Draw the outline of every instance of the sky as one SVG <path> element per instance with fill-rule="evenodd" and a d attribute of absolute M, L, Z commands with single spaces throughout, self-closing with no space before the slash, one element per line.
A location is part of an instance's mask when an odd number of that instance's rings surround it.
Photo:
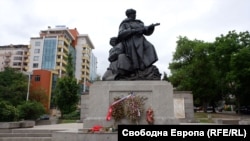
<path fill-rule="evenodd" d="M 136 18 L 144 22 L 145 26 L 154 23 L 161 23 L 155 29 L 154 33 L 150 36 L 146 36 L 146 39 L 154 45 L 158 56 L 158 60 L 155 64 L 163 75 L 164 71 L 168 76 L 172 74 L 168 68 L 176 48 L 176 42 L 179 36 L 186 37 L 191 40 L 197 39 L 207 42 L 212 42 L 221 34 L 225 35 L 230 31 L 234 30 L 237 32 L 249 31 L 250 27 L 250 0 L 0 0 L 0 46 L 14 44 L 30 44 L 30 37 L 39 37 L 39 31 L 48 29 L 48 26 L 54 27 L 58 25 L 64 25 L 71 29 L 76 28 L 80 34 L 87 34 L 94 45 L 93 53 L 97 58 L 97 72 L 101 77 L 107 69 L 109 65 L 108 57 L 110 48 L 109 39 L 118 34 L 118 28 L 121 21 L 126 18 L 125 11 L 133 7 L 137 12 Z"/>

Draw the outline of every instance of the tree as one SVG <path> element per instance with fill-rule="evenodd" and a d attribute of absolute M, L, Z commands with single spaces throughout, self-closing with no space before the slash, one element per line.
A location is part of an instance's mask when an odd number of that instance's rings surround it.
<path fill-rule="evenodd" d="M 166 72 L 165 73 L 164 71 L 162 80 L 167 81 L 169 81 L 169 79 Z"/>
<path fill-rule="evenodd" d="M 169 77 L 170 81 L 177 90 L 189 90 L 193 92 L 194 96 L 194 101 L 199 101 L 205 105 L 208 103 L 215 105 L 216 102 L 220 100 L 227 100 L 231 95 L 235 96 L 239 107 L 241 103 L 245 105 L 249 105 L 250 91 L 249 87 L 250 83 L 249 79 L 250 77 L 250 65 L 249 61 L 250 55 L 250 35 L 248 31 L 236 33 L 238 32 L 234 31 L 230 31 L 225 35 L 220 35 L 220 37 L 216 37 L 214 43 L 206 43 L 202 41 L 196 40 L 191 41 L 186 37 L 179 37 L 179 40 L 177 42 L 177 46 L 176 51 L 173 56 L 173 62 L 169 64 L 172 75 Z"/>
<path fill-rule="evenodd" d="M 17 106 L 17 108 L 20 114 L 20 119 L 31 120 L 37 120 L 41 115 L 45 114 L 45 109 L 43 105 L 39 102 L 35 101 L 24 101 L 23 103 Z"/>
<path fill-rule="evenodd" d="M 4 122 L 17 121 L 19 117 L 19 114 L 18 109 L 7 101 L 1 100 L 0 103 L 0 122 Z"/>
<path fill-rule="evenodd" d="M 23 101 L 25 101 L 27 92 L 28 81 L 26 76 L 22 73 L 17 71 L 12 68 L 5 68 L 5 70 L 1 72 L 0 73 L 0 99 L 7 101 L 9 101 L 12 105 L 16 106 L 17 105 Z"/>
<path fill-rule="evenodd" d="M 249 51 L 250 43 L 250 35 L 248 31 L 242 32 L 237 33 L 234 29 L 233 31 L 230 31 L 225 35 L 222 34 L 220 37 L 216 37 L 216 41 L 214 43 L 214 60 L 216 68 L 218 73 L 218 77 L 222 79 L 221 80 L 220 82 L 222 91 L 226 94 L 230 94 L 235 96 L 238 102 L 238 106 L 240 107 L 240 103 L 249 104 L 250 104 L 249 102 L 244 99 L 249 99 L 249 92 L 250 92 L 249 88 L 250 82 L 249 83 L 250 70 L 249 72 L 250 65 L 249 61 L 250 55 Z"/>
<path fill-rule="evenodd" d="M 30 90 L 30 95 L 29 99 L 35 101 L 43 103 L 46 103 L 48 100 L 48 96 L 46 94 L 46 90 L 44 88 L 40 87 L 36 88 Z"/>
<path fill-rule="evenodd" d="M 238 102 L 239 102 L 243 105 L 248 105 L 250 104 L 249 100 L 250 96 L 250 87 L 249 89 L 250 83 L 249 79 L 250 77 L 250 60 L 249 62 L 250 54 L 250 48 L 242 48 L 240 51 L 233 56 L 232 57 L 230 64 L 232 68 L 230 74 L 235 83 L 232 83 L 231 86 L 234 86 L 235 90 L 239 92 L 236 92 L 236 98 L 238 98 Z"/>
<path fill-rule="evenodd" d="M 170 81 L 177 90 L 192 91 L 195 101 L 198 99 L 204 107 L 205 111 L 206 111 L 207 104 L 212 103 L 216 97 L 216 87 L 214 83 L 216 79 L 213 62 L 211 60 L 209 54 L 210 54 L 209 49 L 212 44 L 200 40 L 194 39 L 196 40 L 190 40 L 186 37 L 182 37 L 180 36 L 177 42 L 177 46 L 176 51 L 173 56 L 173 62 L 169 64 L 169 68 L 172 74 L 169 78 Z"/>
<path fill-rule="evenodd" d="M 68 56 L 68 57 L 66 69 L 66 75 L 61 78 L 58 79 L 57 82 L 55 90 L 55 103 L 61 112 L 61 118 L 63 118 L 63 115 L 71 112 L 75 110 L 76 110 L 76 106 L 79 100 L 78 91 L 79 90 L 79 86 L 75 77 L 74 76 L 73 70 L 72 57 L 70 53 Z"/>

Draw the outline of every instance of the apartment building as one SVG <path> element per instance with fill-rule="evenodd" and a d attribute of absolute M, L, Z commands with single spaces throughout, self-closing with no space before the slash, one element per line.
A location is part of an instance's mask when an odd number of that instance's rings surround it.
<path fill-rule="evenodd" d="M 89 83 L 91 82 L 91 75 L 95 75 L 96 77 L 96 72 L 92 71 L 92 74 L 90 74 L 91 72 L 91 65 L 92 67 L 94 63 L 96 67 L 96 60 L 91 60 L 92 49 L 94 49 L 94 47 L 88 35 L 86 34 L 81 34 L 77 36 L 76 51 L 76 66 L 75 75 L 78 81 L 83 83 L 83 92 L 84 92 L 88 91 L 89 87 Z"/>
<path fill-rule="evenodd" d="M 71 54 L 75 78 L 77 79 L 79 83 L 82 83 L 82 93 L 88 91 L 90 84 L 91 80 L 96 74 L 96 66 L 97 60 L 92 61 L 91 56 L 94 56 L 91 49 L 95 49 L 88 35 L 86 34 L 80 34 L 76 28 L 70 29 L 65 26 L 57 26 L 54 28 L 48 27 L 48 29 L 40 31 L 40 37 L 30 37 L 29 59 L 27 59 L 27 68 L 28 72 L 32 72 L 32 79 L 31 83 L 32 89 L 41 88 L 42 86 L 45 90 L 48 97 L 48 103 L 44 105 L 48 109 L 51 105 L 51 99 L 53 96 L 51 93 L 55 85 L 56 79 L 62 77 L 66 74 L 66 69 L 67 61 L 69 53 Z M 40 79 L 34 79 L 38 77 Z M 48 72 L 50 70 L 51 74 Z"/>
<path fill-rule="evenodd" d="M 80 34 L 76 28 L 70 29 L 65 26 L 57 26 L 53 28 L 49 27 L 45 30 L 41 30 L 38 37 L 30 37 L 30 45 L 12 45 L 0 46 L 0 71 L 3 71 L 5 67 L 11 67 L 21 71 L 25 74 L 29 76 L 29 81 L 31 93 L 37 89 L 43 89 L 48 97 L 47 101 L 43 102 L 46 109 L 48 110 L 54 105 L 51 105 L 52 92 L 55 87 L 56 82 L 57 78 L 63 77 L 66 73 L 66 69 L 67 61 L 69 53 L 71 54 L 75 78 L 82 84 L 82 93 L 87 92 L 91 83 L 97 78 L 97 59 L 94 55 L 92 51 L 94 49 L 94 45 L 87 34 Z"/>
<path fill-rule="evenodd" d="M 67 28 L 63 26 L 57 26 L 54 28 L 50 28 L 49 26 L 47 30 L 41 30 L 40 33 L 40 37 L 31 37 L 30 44 L 30 51 L 29 49 L 30 56 L 28 62 L 27 61 L 28 67 L 27 69 L 30 73 L 34 70 L 44 69 L 45 70 L 49 70 L 61 77 L 66 73 L 67 58 L 69 54 L 70 50 L 74 50 L 71 42 L 75 40 L 75 38 L 71 33 L 68 28 Z"/>
<path fill-rule="evenodd" d="M 0 46 L 0 71 L 5 71 L 3 70 L 7 67 L 10 67 L 20 71 L 26 71 L 27 65 L 26 61 L 28 60 L 28 51 L 29 45 L 25 45 L 19 44 L 21 45 L 10 45 Z"/>

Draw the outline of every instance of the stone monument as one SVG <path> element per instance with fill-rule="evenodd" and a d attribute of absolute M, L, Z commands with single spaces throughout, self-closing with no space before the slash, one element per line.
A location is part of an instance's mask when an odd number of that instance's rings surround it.
<path fill-rule="evenodd" d="M 147 26 L 140 20 L 136 19 L 136 11 L 133 9 L 129 9 L 124 13 L 127 17 L 120 23 L 119 28 L 118 36 L 113 37 L 109 40 L 112 47 L 109 52 L 109 58 L 110 64 L 102 79 L 104 81 L 95 81 L 90 87 L 89 95 L 82 99 L 82 102 L 86 105 L 85 110 L 85 116 L 83 120 L 84 128 L 91 128 L 96 125 L 99 125 L 105 127 L 122 124 L 178 124 L 178 119 L 175 118 L 174 110 L 173 87 L 168 81 L 161 81 L 161 75 L 158 69 L 154 64 L 158 59 L 156 51 L 153 44 L 150 43 L 145 37 L 153 34 L 155 27 L 161 25 L 158 23 Z M 131 117 L 135 117 L 133 121 Z M 132 105 L 135 107 L 128 107 Z M 116 106 L 120 104 L 120 107 Z M 140 98 L 139 100 L 135 98 Z"/>
<path fill-rule="evenodd" d="M 146 109 L 151 108 L 154 112 L 154 124 L 178 124 L 178 119 L 177 121 L 174 115 L 173 92 L 173 88 L 171 84 L 166 81 L 98 81 L 91 85 L 90 90 L 88 102 L 88 110 L 86 118 L 83 120 L 84 124 L 84 128 L 90 128 L 96 125 L 100 125 L 105 127 L 109 127 L 114 125 L 115 121 L 113 117 L 109 120 L 107 120 L 107 117 L 110 106 L 114 101 L 114 97 L 124 97 L 129 96 L 133 91 L 134 96 L 146 97 L 145 103 L 142 108 L 145 109 L 140 114 L 140 119 L 138 123 L 134 123 L 125 118 L 117 122 L 117 124 L 148 124 L 146 120 Z"/>
<path fill-rule="evenodd" d="M 120 23 L 118 35 L 117 37 L 111 37 L 110 44 L 112 47 L 109 52 L 109 56 L 108 60 L 110 61 L 110 65 L 107 70 L 103 76 L 102 80 L 106 81 L 109 80 L 161 80 L 161 75 L 158 69 L 154 64 L 158 59 L 156 51 L 153 44 L 148 41 L 145 36 L 149 36 L 153 34 L 156 26 L 160 25 L 160 23 L 152 24 L 148 26 L 144 26 L 144 23 L 140 20 L 136 19 L 136 11 L 133 9 L 128 9 L 125 14 L 126 14 L 127 18 Z"/>

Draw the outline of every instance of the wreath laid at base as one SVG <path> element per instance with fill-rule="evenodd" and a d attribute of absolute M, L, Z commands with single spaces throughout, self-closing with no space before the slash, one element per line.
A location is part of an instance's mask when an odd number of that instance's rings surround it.
<path fill-rule="evenodd" d="M 123 119 L 128 119 L 130 122 L 138 124 L 141 119 L 141 115 L 144 111 L 146 114 L 146 119 L 145 119 L 148 123 L 149 124 L 154 124 L 154 113 L 152 108 L 150 107 L 145 111 L 144 105 L 145 107 L 145 102 L 148 98 L 146 97 L 135 95 L 132 91 L 129 95 L 125 96 L 120 96 L 114 97 L 114 101 L 110 106 L 108 110 L 108 113 L 106 117 L 106 120 L 111 120 L 111 116 L 113 118 L 115 122 L 117 122 Z M 116 132 L 117 130 L 114 126 L 108 127 L 104 127 L 99 125 L 95 125 L 90 129 L 86 132 L 91 133 L 101 133 Z"/>
<path fill-rule="evenodd" d="M 147 99 L 146 97 L 136 95 L 135 96 L 133 92 L 131 92 L 130 95 L 123 97 L 115 97 L 114 100 L 113 104 L 109 107 L 109 112 L 107 116 L 107 120 L 110 120 L 112 116 L 116 122 L 120 120 L 125 118 L 132 122 L 132 123 L 136 123 L 138 124 L 141 119 L 141 115 L 145 110 L 144 106 Z M 153 111 L 151 107 L 146 111 L 146 121 L 150 124 L 153 124 L 154 121 L 153 116 Z"/>

